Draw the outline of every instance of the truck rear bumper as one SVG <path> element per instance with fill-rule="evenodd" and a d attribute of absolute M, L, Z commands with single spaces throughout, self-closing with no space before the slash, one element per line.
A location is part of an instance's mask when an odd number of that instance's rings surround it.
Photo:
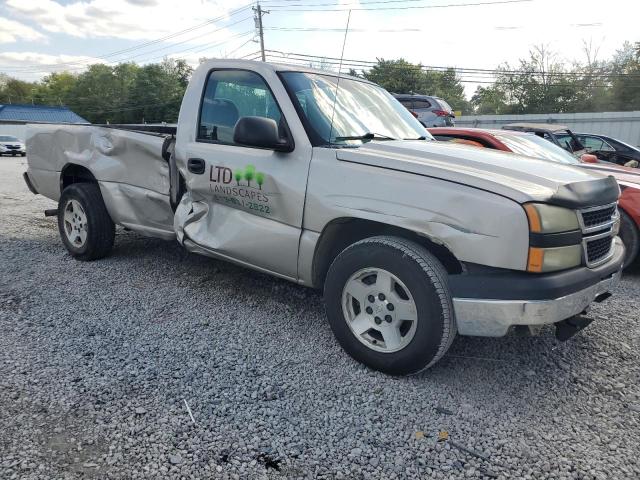
<path fill-rule="evenodd" d="M 534 298 L 502 300 L 498 299 L 453 297 L 453 302 L 458 332 L 463 335 L 499 337 L 506 334 L 510 327 L 517 325 L 530 326 L 538 326 L 556 323 L 581 313 L 593 302 L 605 299 L 610 291 L 619 283 L 624 252 L 624 245 L 616 238 L 615 253 L 611 260 L 597 269 L 581 269 L 577 272 L 572 272 L 573 278 L 585 276 L 589 278 L 589 285 L 580 287 L 576 291 L 566 292 L 566 284 L 558 288 L 559 295 L 544 299 L 535 298 L 536 284 L 540 283 L 541 289 L 549 291 L 548 285 L 558 282 L 556 276 L 562 278 L 565 273 L 523 277 L 519 275 L 514 277 L 515 288 L 518 289 L 517 283 L 525 277 Z M 505 281 L 498 274 L 496 280 Z M 506 291 L 504 298 L 511 298 Z M 485 275 L 483 282 L 487 282 Z"/>

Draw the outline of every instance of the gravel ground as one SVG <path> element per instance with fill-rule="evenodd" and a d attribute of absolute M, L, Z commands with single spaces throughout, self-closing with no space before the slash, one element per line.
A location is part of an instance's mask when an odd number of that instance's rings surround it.
<path fill-rule="evenodd" d="M 0 479 L 63 478 L 523 478 L 628 479 L 640 477 L 640 359 L 639 346 L 640 274 L 626 276 L 614 297 L 593 309 L 594 324 L 569 342 L 557 343 L 550 329 L 533 338 L 511 336 L 503 339 L 458 338 L 445 358 L 427 372 L 410 378 L 391 378 L 353 362 L 337 345 L 325 320 L 320 294 L 286 282 L 183 251 L 176 243 L 149 239 L 119 229 L 113 255 L 91 264 L 71 260 L 58 238 L 55 220 L 41 214 L 55 203 L 29 193 L 21 181 L 24 159 L 0 158 Z M 448 432 L 448 441 L 438 442 L 439 432 Z"/>

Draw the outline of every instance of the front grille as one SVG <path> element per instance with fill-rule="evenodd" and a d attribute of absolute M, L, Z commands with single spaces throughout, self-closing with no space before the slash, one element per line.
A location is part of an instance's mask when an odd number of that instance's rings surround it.
<path fill-rule="evenodd" d="M 619 216 L 616 203 L 583 209 L 579 211 L 579 221 L 583 235 L 583 242 L 584 256 L 588 267 L 594 267 L 607 261 L 613 253 L 613 238 L 615 235 L 613 232 L 614 224 L 618 220 Z"/>
<path fill-rule="evenodd" d="M 17 146 L 6 146 L 6 148 L 14 150 L 17 150 L 21 147 Z"/>
<path fill-rule="evenodd" d="M 580 210 L 581 227 L 584 233 L 590 232 L 609 227 L 614 221 L 617 215 L 617 204 L 610 204 L 607 205 Z"/>
<path fill-rule="evenodd" d="M 610 252 L 612 245 L 612 240 L 611 236 L 607 236 L 591 240 L 586 239 L 586 252 L 587 260 L 588 264 L 596 264 L 601 260 L 607 257 Z"/>
<path fill-rule="evenodd" d="M 593 227 L 599 225 L 604 224 L 610 221 L 616 210 L 616 206 L 614 205 L 598 210 L 589 211 L 581 213 L 585 227 Z"/>

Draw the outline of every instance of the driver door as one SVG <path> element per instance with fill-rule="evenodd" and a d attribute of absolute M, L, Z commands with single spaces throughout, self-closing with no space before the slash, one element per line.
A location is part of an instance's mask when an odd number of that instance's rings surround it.
<path fill-rule="evenodd" d="M 210 253 L 291 279 L 297 279 L 297 260 L 308 171 L 311 158 L 311 149 L 299 147 L 288 153 L 240 145 L 234 142 L 234 127 L 239 118 L 246 116 L 259 116 L 274 119 L 278 125 L 280 137 L 291 136 L 290 130 L 279 105 L 289 98 L 276 98 L 263 77 L 254 71 L 235 69 L 217 69 L 209 72 L 202 97 L 195 140 L 186 144 L 187 167 L 189 171 L 187 182 L 191 205 L 181 206 L 184 237 Z"/>

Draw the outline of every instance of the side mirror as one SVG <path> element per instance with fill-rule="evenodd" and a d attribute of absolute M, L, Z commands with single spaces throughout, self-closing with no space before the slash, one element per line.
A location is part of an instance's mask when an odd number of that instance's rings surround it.
<path fill-rule="evenodd" d="M 581 155 L 580 160 L 585 163 L 598 163 L 598 159 L 596 156 L 596 155 L 586 153 Z"/>
<path fill-rule="evenodd" d="M 287 139 L 281 139 L 279 135 L 277 123 L 272 119 L 264 117 L 254 116 L 246 116 L 239 119 L 234 128 L 233 138 L 234 142 L 240 145 L 259 148 L 270 149 L 281 152 L 291 152 L 293 149 L 293 142 Z"/>

